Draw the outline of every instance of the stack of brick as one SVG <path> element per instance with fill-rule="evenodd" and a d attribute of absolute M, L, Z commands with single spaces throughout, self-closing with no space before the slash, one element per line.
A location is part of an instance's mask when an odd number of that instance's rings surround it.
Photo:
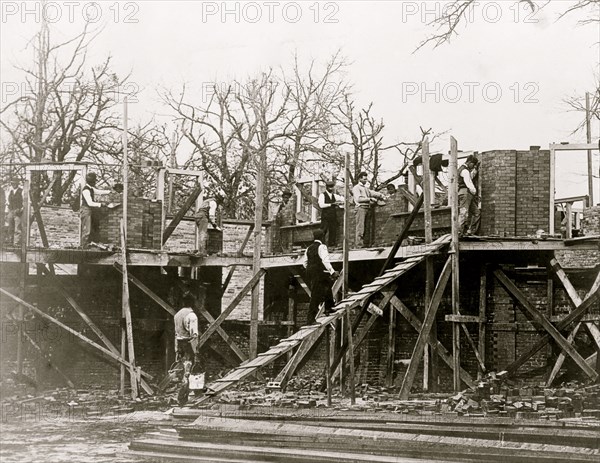
<path fill-rule="evenodd" d="M 482 198 L 482 210 L 480 235 L 519 236 L 526 236 L 533 235 L 539 228 L 548 232 L 549 226 L 550 174 L 550 152 L 533 147 L 527 151 L 521 151 L 511 150 L 486 152 L 481 154 Z"/>
<path fill-rule="evenodd" d="M 582 224 L 582 228 L 584 236 L 596 236 L 600 235 L 600 206 L 585 208 L 583 212 Z"/>

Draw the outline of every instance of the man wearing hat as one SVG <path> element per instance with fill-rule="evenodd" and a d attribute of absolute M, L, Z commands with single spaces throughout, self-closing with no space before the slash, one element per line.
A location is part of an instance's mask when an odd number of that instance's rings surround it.
<path fill-rule="evenodd" d="M 366 186 L 368 174 L 365 171 L 358 174 L 358 182 L 353 188 L 353 197 L 356 208 L 355 213 L 356 220 L 355 245 L 357 248 L 361 248 L 365 246 L 365 233 L 366 225 L 369 221 L 371 217 L 372 207 L 376 205 L 378 200 L 386 199 L 383 194 L 370 189 Z"/>
<path fill-rule="evenodd" d="M 12 246 L 14 243 L 15 230 L 19 236 L 17 244 L 18 246 L 21 242 L 22 237 L 21 224 L 21 220 L 23 212 L 23 191 L 20 185 L 18 178 L 13 177 L 11 180 L 11 187 L 7 196 L 7 203 L 8 215 L 7 213 L 8 229 L 6 241 L 8 245 Z"/>
<path fill-rule="evenodd" d="M 325 183 L 326 189 L 318 198 L 318 204 L 321 210 L 321 229 L 323 232 L 323 237 L 329 247 L 335 247 L 337 235 L 338 223 L 337 213 L 338 209 L 343 208 L 344 202 L 344 198 L 341 196 L 334 193 L 335 181 L 329 181 Z"/>
<path fill-rule="evenodd" d="M 478 158 L 474 155 L 469 155 L 463 165 L 458 168 L 458 196 L 459 218 L 459 236 L 475 235 L 479 228 L 480 223 L 479 196 L 476 187 L 479 162 Z"/>
<path fill-rule="evenodd" d="M 82 198 L 80 210 L 81 228 L 81 243 L 82 247 L 89 247 L 90 243 L 98 240 L 98 210 L 104 205 L 100 202 L 95 201 L 95 195 L 106 195 L 112 191 L 95 188 L 97 181 L 96 173 L 92 172 L 86 175 L 86 183 L 82 189 Z"/>
<path fill-rule="evenodd" d="M 273 238 L 273 253 L 282 253 L 287 247 L 287 242 L 284 243 L 284 240 L 280 230 L 281 226 L 292 225 L 291 219 L 292 215 L 290 214 L 286 214 L 286 209 L 290 206 L 290 201 L 292 194 L 290 190 L 286 189 L 281 192 L 281 202 L 274 217 Z"/>

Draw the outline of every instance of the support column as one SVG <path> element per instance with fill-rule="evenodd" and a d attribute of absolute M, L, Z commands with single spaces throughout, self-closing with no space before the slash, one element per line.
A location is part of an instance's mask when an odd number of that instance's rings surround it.
<path fill-rule="evenodd" d="M 460 314 L 459 307 L 459 225 L 458 194 L 458 150 L 456 138 L 451 137 L 450 181 L 451 205 L 451 214 L 452 236 L 451 247 L 452 271 L 452 312 L 454 316 Z M 459 323 L 452 323 L 453 341 L 453 387 L 455 392 L 459 391 L 461 386 L 460 377 L 460 327 Z"/>
<path fill-rule="evenodd" d="M 481 268 L 480 275 L 479 307 L 479 322 L 478 345 L 478 351 L 481 358 L 485 364 L 485 351 L 486 329 L 486 318 L 487 296 L 487 267 L 484 263 Z M 482 378 L 484 372 L 479 367 L 478 372 L 478 379 Z"/>

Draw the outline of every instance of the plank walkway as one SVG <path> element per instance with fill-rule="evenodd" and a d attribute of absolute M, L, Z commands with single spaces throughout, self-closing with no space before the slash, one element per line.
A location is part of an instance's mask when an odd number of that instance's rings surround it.
<path fill-rule="evenodd" d="M 338 302 L 333 308 L 335 312 L 328 316 L 320 318 L 318 322 L 312 325 L 304 326 L 291 336 L 282 340 L 268 350 L 258 355 L 255 359 L 244 362 L 223 377 L 207 385 L 208 393 L 197 401 L 192 405 L 200 405 L 212 397 L 226 390 L 245 378 L 253 374 L 259 369 L 267 365 L 296 347 L 304 340 L 310 336 L 322 333 L 327 326 L 342 318 L 346 312 L 362 305 L 372 296 L 383 289 L 420 263 L 429 255 L 437 253 L 450 242 L 450 235 L 444 235 L 431 244 L 427 253 L 407 258 L 382 274 L 366 285 L 359 291 Z"/>

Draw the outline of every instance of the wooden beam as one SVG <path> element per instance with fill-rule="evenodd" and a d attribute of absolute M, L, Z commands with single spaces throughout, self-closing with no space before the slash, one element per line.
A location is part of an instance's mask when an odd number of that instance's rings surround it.
<path fill-rule="evenodd" d="M 31 337 L 26 331 L 23 331 L 23 336 L 32 346 L 47 363 L 58 375 L 62 377 L 66 384 L 71 388 L 75 388 L 75 386 L 71 380 L 56 366 L 48 354 L 43 350 L 40 347 Z"/>
<path fill-rule="evenodd" d="M 550 264 L 566 291 L 572 304 L 576 309 L 582 302 L 576 290 L 571 283 L 568 277 L 562 268 L 560 264 L 556 259 L 551 259 Z M 600 348 L 600 329 L 592 322 L 586 322 L 585 325 L 590 335 L 595 342 L 597 347 Z"/>
<path fill-rule="evenodd" d="M 78 332 L 40 310 L 36 307 L 30 304 L 2 288 L 0 288 L 0 293 L 4 294 L 17 302 L 24 307 L 34 312 L 38 315 L 54 324 L 55 324 L 87 344 L 92 346 L 106 355 L 129 368 L 132 368 L 132 364 L 128 362 L 120 356 L 114 353 L 108 349 L 100 345 Z M 153 379 L 153 377 L 145 372 L 141 374 L 149 379 Z"/>
<path fill-rule="evenodd" d="M 304 339 L 292 357 L 276 377 L 275 382 L 279 382 L 282 388 L 285 388 L 289 380 L 306 356 L 312 349 L 320 338 L 326 328 L 325 324 L 320 327 Z"/>
<path fill-rule="evenodd" d="M 349 240 L 350 232 L 350 153 L 347 149 L 345 153 L 344 172 L 344 206 L 343 237 L 342 261 L 343 263 L 342 272 L 340 276 L 342 285 L 342 297 L 346 297 L 346 296 L 350 290 L 349 285 L 349 262 L 350 244 Z"/>
<path fill-rule="evenodd" d="M 459 315 L 460 294 L 459 285 L 459 220 L 458 197 L 458 148 L 456 139 L 453 137 L 450 138 L 451 149 L 450 170 L 450 184 L 449 189 L 451 212 L 451 223 L 452 237 L 451 246 L 452 270 L 452 315 Z M 459 375 L 460 367 L 460 327 L 455 322 L 452 326 L 453 354 L 453 385 L 455 393 L 460 390 L 460 379 Z"/>
<path fill-rule="evenodd" d="M 549 388 L 556 378 L 563 364 L 566 357 L 565 351 L 561 351 L 551 371 L 546 383 Z M 577 323 L 574 329 L 570 333 L 567 339 L 568 343 L 573 343 L 578 332 L 582 324 L 581 323 Z"/>
<path fill-rule="evenodd" d="M 418 201 L 418 197 L 407 190 L 403 188 L 399 188 L 398 191 L 402 196 L 406 198 L 409 203 L 415 207 Z"/>
<path fill-rule="evenodd" d="M 166 302 L 144 284 L 136 277 L 128 272 L 127 277 L 133 284 L 145 294 L 149 297 L 158 305 L 162 308 L 173 317 L 176 313 L 176 310 L 172 306 Z M 123 268 L 121 264 L 115 262 L 114 266 L 116 270 L 123 274 Z"/>
<path fill-rule="evenodd" d="M 478 362 L 479 369 L 482 373 L 486 373 L 486 369 L 484 361 L 479 352 L 477 346 L 473 340 L 469 332 L 467 326 L 463 323 L 459 323 L 464 332 L 468 342 L 472 349 Z"/>
<path fill-rule="evenodd" d="M 421 320 L 403 304 L 401 300 L 395 296 L 390 301 L 392 305 L 411 325 L 417 332 L 420 332 L 422 328 L 422 324 Z M 438 339 L 436 346 L 432 346 L 432 351 L 438 355 L 451 370 L 454 366 L 453 359 L 450 352 L 449 352 Z M 459 372 L 461 379 L 467 386 L 471 387 L 475 384 L 468 372 L 461 368 Z"/>
<path fill-rule="evenodd" d="M 460 314 L 456 315 L 452 314 L 448 314 L 446 315 L 445 316 L 445 321 L 449 322 L 464 323 L 481 323 L 481 320 L 479 316 L 469 315 L 464 315 Z"/>
<path fill-rule="evenodd" d="M 183 218 L 189 209 L 195 204 L 196 200 L 202 191 L 202 185 L 198 184 L 194 189 L 184 204 L 164 230 L 162 241 L 163 246 L 165 244 Z"/>
<path fill-rule="evenodd" d="M 232 338 L 228 335 L 226 331 L 219 326 L 215 329 L 219 335 L 235 354 L 240 361 L 243 362 L 247 360 L 248 358 L 244 353 L 237 345 Z M 209 324 L 214 324 L 216 320 L 214 318 L 205 308 L 200 306 L 195 309 L 206 319 Z"/>
<path fill-rule="evenodd" d="M 308 296 L 311 297 L 311 290 L 297 271 L 292 271 L 292 273 L 294 277 Z"/>
<path fill-rule="evenodd" d="M 123 260 L 122 269 L 123 274 L 122 285 L 122 309 L 125 320 L 125 324 L 127 343 L 127 348 L 128 358 L 131 365 L 129 372 L 130 372 L 131 395 L 133 399 L 137 398 L 139 394 L 138 390 L 137 369 L 135 358 L 135 353 L 133 337 L 133 328 L 131 311 L 129 297 L 129 286 L 128 279 L 126 243 L 127 238 L 125 221 L 121 219 L 121 243 Z"/>
<path fill-rule="evenodd" d="M 331 340 L 331 328 L 329 325 L 326 329 L 326 369 L 325 374 L 326 378 L 327 398 L 327 407 L 332 407 L 332 391 L 331 368 Z"/>
<path fill-rule="evenodd" d="M 422 183 L 424 202 L 424 227 L 425 243 L 429 244 L 433 241 L 431 204 L 432 202 L 432 178 L 430 166 L 429 147 L 429 141 L 427 136 L 423 142 L 422 153 L 423 185 Z M 429 307 L 431 300 L 434 282 L 434 276 L 433 261 L 431 257 L 427 257 L 425 261 L 425 282 L 424 307 Z M 437 362 L 437 356 L 433 355 L 430 358 L 429 344 L 425 343 L 423 350 L 423 391 L 429 391 L 430 387 L 430 359 L 432 357 L 432 366 L 434 358 Z M 437 325 L 434 317 L 430 333 L 431 340 L 434 346 L 437 338 Z M 435 370 L 432 374 L 435 378 L 433 382 L 437 383 L 437 364 Z M 390 312 L 395 314 L 395 311 Z"/>
<path fill-rule="evenodd" d="M 546 316 L 536 309 L 527 299 L 524 293 L 499 269 L 493 272 L 495 276 L 510 294 L 519 304 L 536 322 L 540 323 L 543 327 L 561 347 L 590 378 L 596 379 L 598 375 L 595 370 L 589 367 L 581 356 L 573 346 L 565 339 L 557 328 L 548 320 Z"/>
<path fill-rule="evenodd" d="M 349 345 L 348 352 L 347 360 L 349 365 L 349 374 L 348 378 L 350 383 L 350 401 L 351 405 L 355 405 L 356 401 L 355 384 L 355 373 L 354 352 L 353 333 L 352 328 L 352 324 L 350 318 L 350 310 L 346 309 L 345 312 L 345 324 L 347 329 L 348 345 Z"/>
<path fill-rule="evenodd" d="M 395 351 L 396 329 L 396 310 L 389 310 L 388 338 L 388 346 L 386 364 L 386 387 L 393 387 L 394 362 L 395 358 Z"/>
<path fill-rule="evenodd" d="M 204 333 L 199 337 L 197 348 L 199 349 L 217 329 L 242 300 L 250 289 L 254 287 L 259 282 L 261 277 L 266 273 L 264 269 L 260 269 L 259 272 L 254 275 L 231 302 L 228 306 L 211 325 L 209 325 Z"/>
<path fill-rule="evenodd" d="M 480 275 L 479 302 L 479 315 L 478 338 L 478 351 L 484 363 L 485 363 L 486 339 L 486 322 L 487 294 L 487 267 L 484 263 L 481 268 Z M 478 372 L 478 379 L 484 376 L 481 368 Z M 481 180 L 481 175 L 479 177 Z"/>
<path fill-rule="evenodd" d="M 288 308 L 287 321 L 292 323 L 287 326 L 287 335 L 288 339 L 292 335 L 295 330 L 296 318 L 296 311 L 295 290 L 295 286 L 291 280 L 288 286 Z M 288 354 L 288 362 L 292 356 L 291 350 Z"/>
<path fill-rule="evenodd" d="M 407 400 L 423 353 L 425 344 L 429 341 L 431 327 L 435 318 L 436 314 L 451 273 L 451 257 L 446 261 L 433 293 L 431 303 L 426 311 L 423 323 L 413 350 L 409 366 L 406 371 L 399 395 L 400 399 Z"/>

